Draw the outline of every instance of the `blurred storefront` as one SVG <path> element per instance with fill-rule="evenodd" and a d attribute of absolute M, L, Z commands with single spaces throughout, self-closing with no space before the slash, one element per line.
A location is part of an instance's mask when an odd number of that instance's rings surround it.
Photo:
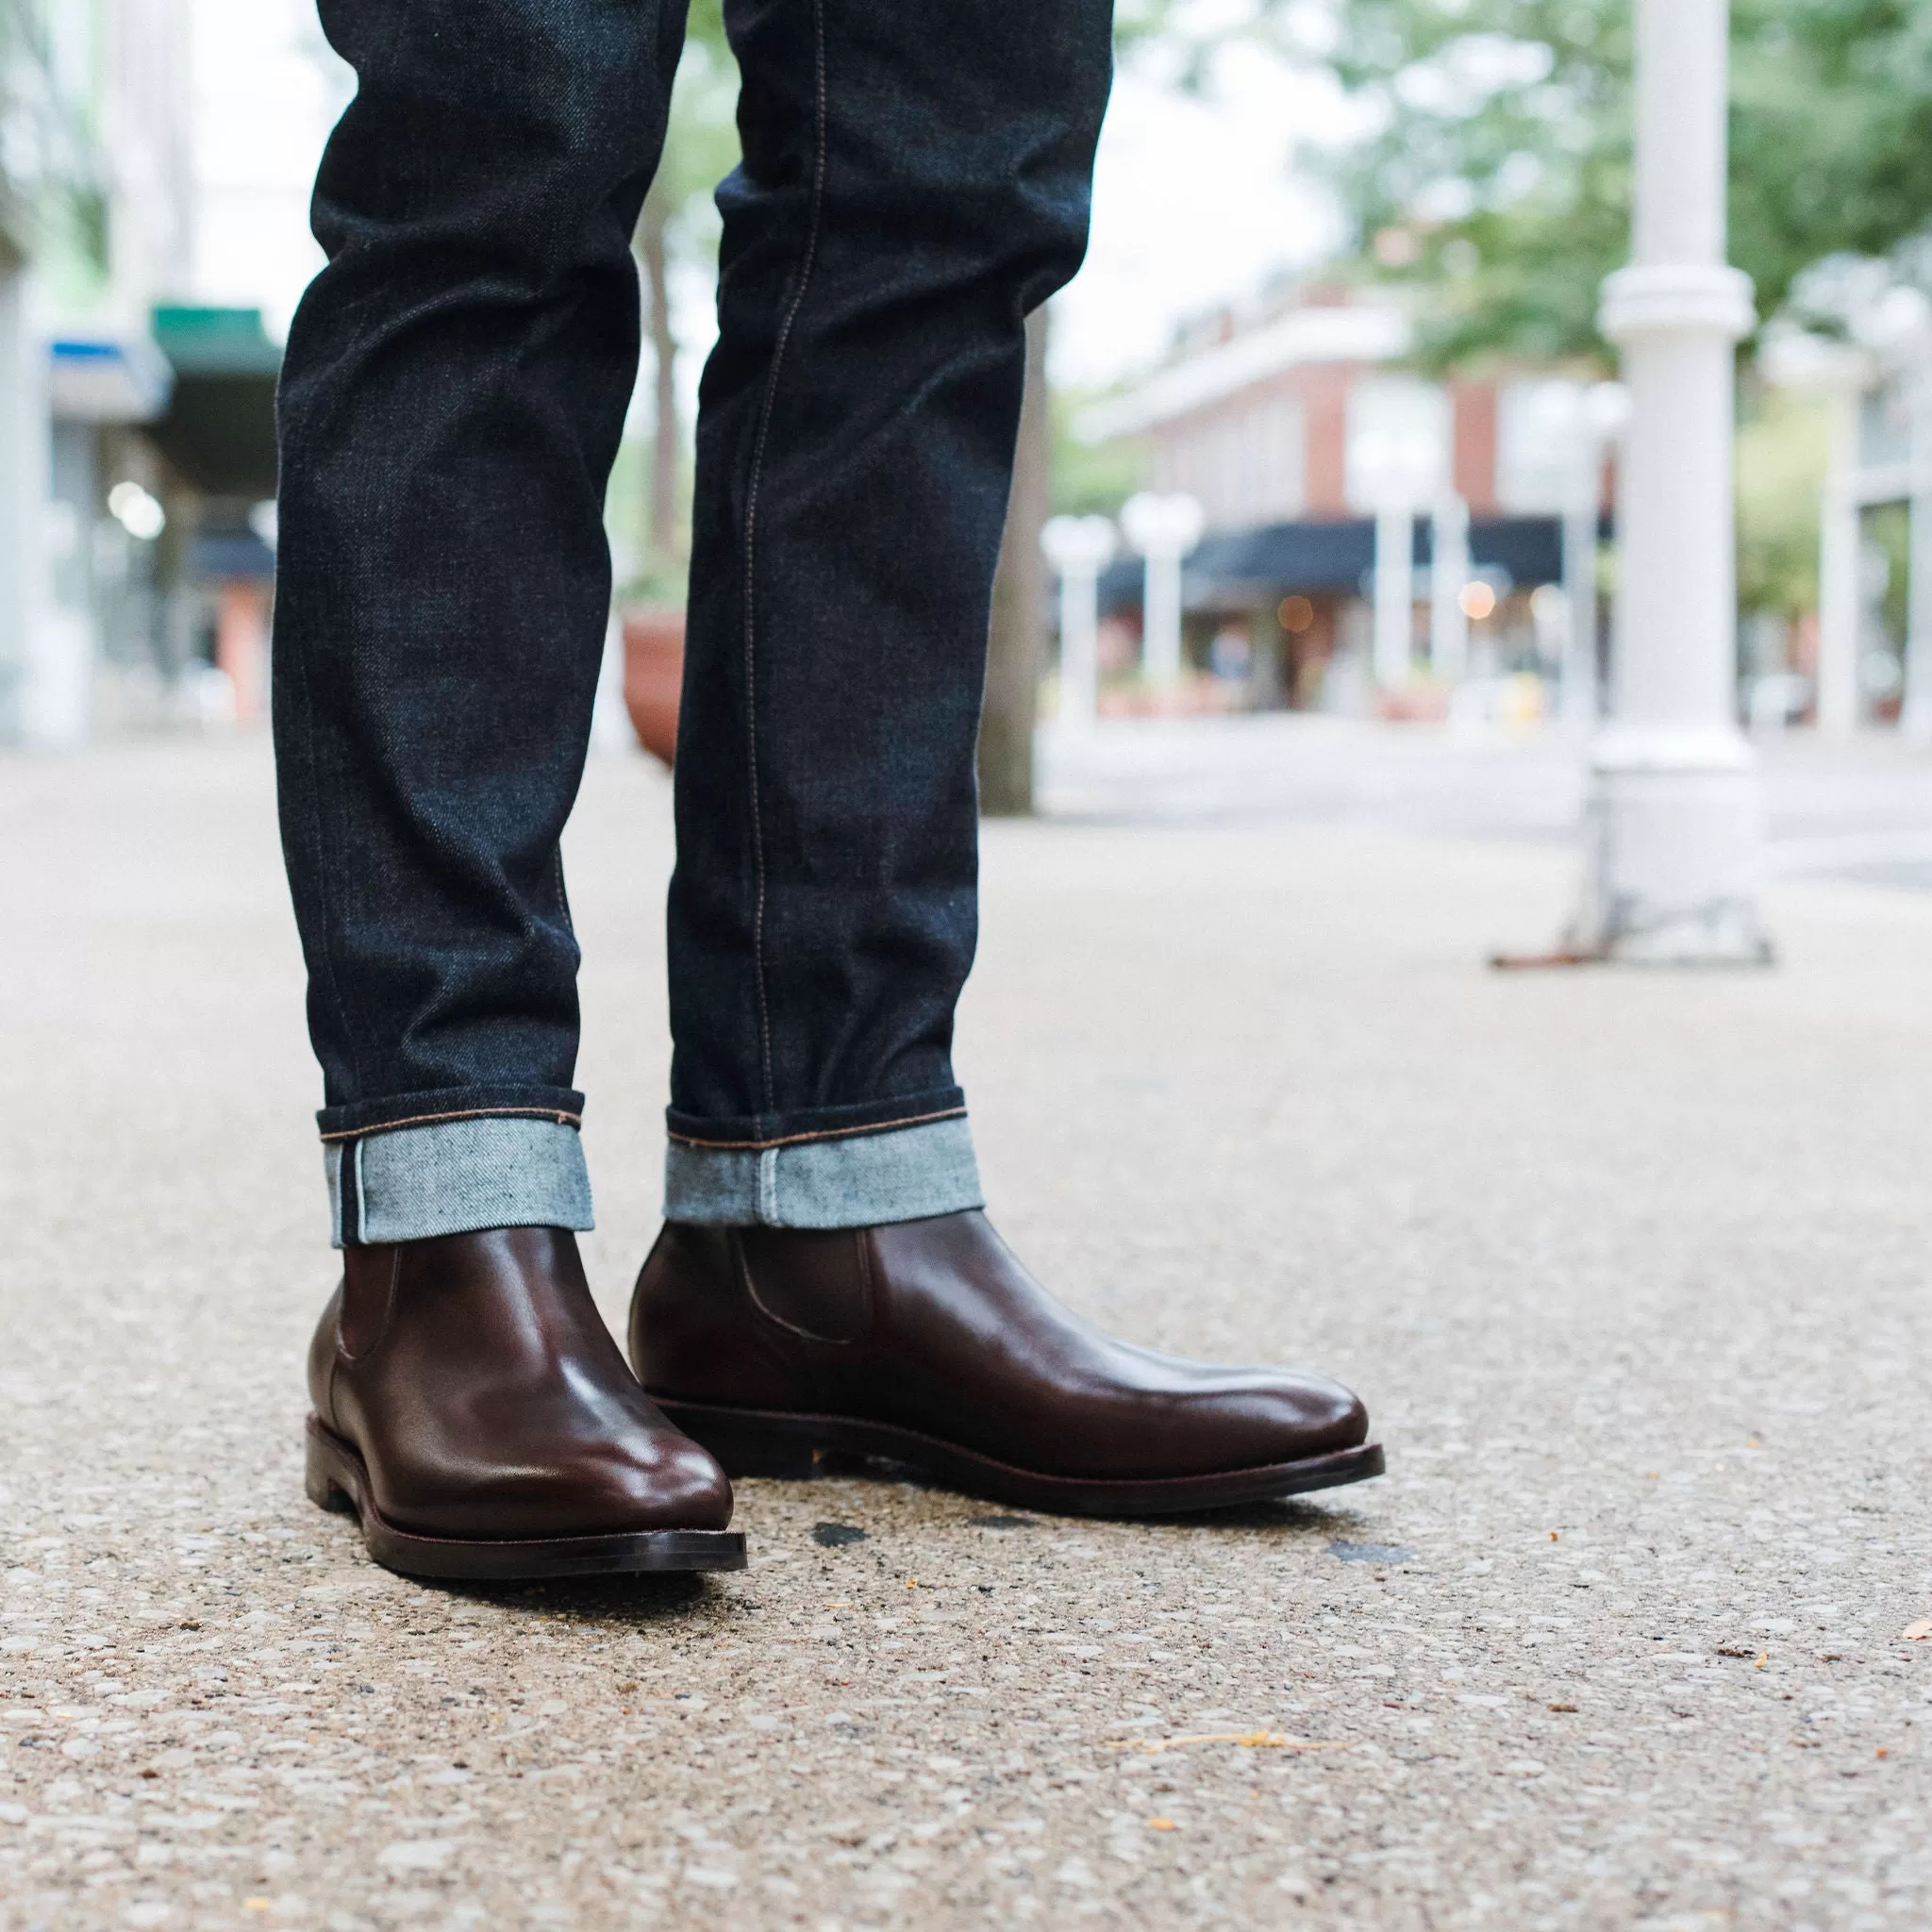
<path fill-rule="evenodd" d="M 1413 329 L 1401 308 L 1344 287 L 1287 290 L 1243 315 L 1223 309 L 1182 337 L 1168 363 L 1129 392 L 1087 411 L 1075 426 L 1083 441 L 1142 440 L 1154 488 L 1193 496 L 1207 512 L 1207 532 L 1182 575 L 1190 658 L 1199 672 L 1214 674 L 1236 708 L 1362 709 L 1370 705 L 1378 520 L 1386 532 L 1391 466 L 1409 475 L 1400 502 L 1411 544 L 1416 652 L 1426 657 L 1436 533 L 1444 502 L 1456 507 L 1459 607 L 1469 619 L 1468 677 L 1557 676 L 1563 648 L 1564 518 L 1574 513 L 1579 462 L 1597 520 L 1608 511 L 1602 457 L 1592 465 L 1575 432 L 1577 385 L 1538 369 L 1440 385 L 1407 371 Z M 1124 557 L 1101 580 L 1102 607 L 1124 660 L 1141 597 L 1141 566 Z"/>
<path fill-rule="evenodd" d="M 276 458 L 274 401 L 281 356 L 256 309 L 171 307 L 154 312 L 155 333 L 175 375 L 170 408 L 148 428 L 148 440 L 160 458 L 175 541 L 168 561 L 174 576 L 175 625 L 211 706 L 249 724 L 262 718 L 266 701 L 268 635 L 275 565 Z"/>
<path fill-rule="evenodd" d="M 0 73 L 9 126 L 33 137 L 0 144 L 0 743 L 66 745 L 105 731 L 258 716 L 264 704 L 275 478 L 273 397 L 280 355 L 255 309 L 175 307 L 174 297 L 192 284 L 195 190 L 189 140 L 188 0 L 34 0 L 0 10 Z"/>

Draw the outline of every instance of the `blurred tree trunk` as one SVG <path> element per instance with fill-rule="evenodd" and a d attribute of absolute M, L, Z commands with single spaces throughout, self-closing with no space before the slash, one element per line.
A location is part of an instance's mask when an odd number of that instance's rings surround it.
<path fill-rule="evenodd" d="M 992 816 L 1030 815 L 1034 808 L 1034 741 L 1039 685 L 1045 654 L 1044 606 L 1048 581 L 1039 537 L 1050 511 L 1052 448 L 1045 369 L 1049 313 L 1043 306 L 1027 318 L 1025 389 L 1005 534 L 993 587 L 986 685 L 978 747 L 978 766 L 982 814 Z"/>
<path fill-rule="evenodd" d="M 655 361 L 655 423 L 647 504 L 646 569 L 656 570 L 675 559 L 676 549 L 676 499 L 679 451 L 675 383 L 676 344 L 671 325 L 668 282 L 667 232 L 672 210 L 659 182 L 655 181 L 645 199 L 635 243 L 645 273 L 648 325 Z"/>

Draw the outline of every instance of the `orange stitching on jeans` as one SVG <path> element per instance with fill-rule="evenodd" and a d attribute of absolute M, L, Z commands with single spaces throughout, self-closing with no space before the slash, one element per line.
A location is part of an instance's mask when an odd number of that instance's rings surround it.
<path fill-rule="evenodd" d="M 804 1133 L 765 1141 L 708 1141 L 672 1131 L 668 1132 L 668 1138 L 677 1144 L 717 1151 L 762 1151 L 802 1143 L 888 1132 L 918 1125 L 966 1117 L 967 1108 L 963 1107 L 900 1120 Z"/>
<path fill-rule="evenodd" d="M 320 1137 L 325 1143 L 352 1141 L 402 1128 L 475 1118 L 530 1118 L 551 1121 L 559 1125 L 581 1126 L 581 1116 L 558 1109 L 518 1108 L 486 1108 L 412 1117 L 334 1132 L 324 1132 Z"/>

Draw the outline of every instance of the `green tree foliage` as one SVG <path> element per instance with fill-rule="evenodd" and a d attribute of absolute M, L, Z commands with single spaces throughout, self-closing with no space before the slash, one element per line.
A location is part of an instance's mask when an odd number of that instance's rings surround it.
<path fill-rule="evenodd" d="M 1055 513 L 1115 516 L 1128 497 L 1150 484 L 1153 450 L 1150 438 L 1120 436 L 1099 443 L 1085 441 L 1075 434 L 1074 425 L 1080 410 L 1093 400 L 1092 394 L 1056 391 L 1051 399 L 1052 464 L 1052 508 Z"/>
<path fill-rule="evenodd" d="M 1333 161 L 1334 176 L 1376 273 L 1433 284 L 1444 294 L 1429 342 L 1430 360 L 1446 367 L 1492 354 L 1604 358 L 1593 317 L 1600 280 L 1628 256 L 1634 0 L 1335 0 L 1332 60 L 1374 124 L 1374 132 Z M 1776 310 L 1807 265 L 1837 251 L 1885 254 L 1932 221 L 1932 10 L 1917 0 L 1733 0 L 1731 258 L 1756 280 L 1762 313 Z"/>
<path fill-rule="evenodd" d="M 63 298 L 79 303 L 98 292 L 107 274 L 107 204 L 101 158 L 85 92 L 88 75 L 54 58 L 54 0 L 0 0 L 0 126 L 7 130 L 0 143 L 0 267 L 34 258 Z"/>

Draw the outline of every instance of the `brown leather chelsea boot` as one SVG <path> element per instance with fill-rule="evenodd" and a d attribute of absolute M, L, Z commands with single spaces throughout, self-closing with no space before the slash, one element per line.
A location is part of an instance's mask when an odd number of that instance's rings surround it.
<path fill-rule="evenodd" d="M 430 1579 L 508 1580 L 626 1572 L 743 1569 L 744 1537 L 726 1528 L 734 1506 L 728 1479 L 712 1456 L 672 1425 L 639 1388 L 591 1299 L 572 1234 L 533 1226 L 346 1249 L 344 1279 L 326 1307 L 308 1354 L 308 1494 L 325 1507 L 354 1509 L 372 1557 L 396 1572 Z"/>
<path fill-rule="evenodd" d="M 1033 1508 L 1138 1517 L 1226 1506 L 1359 1481 L 1384 1470 L 1363 1405 L 1343 1387 L 1324 1378 L 1272 1370 L 1214 1367 L 1156 1354 L 1108 1338 L 1053 1301 L 977 1212 L 973 1212 L 835 1233 L 667 1224 L 641 1272 L 632 1307 L 629 1346 L 640 1380 L 672 1420 L 718 1456 L 731 1474 L 810 1476 L 827 1451 L 891 1458 L 954 1489 Z"/>

